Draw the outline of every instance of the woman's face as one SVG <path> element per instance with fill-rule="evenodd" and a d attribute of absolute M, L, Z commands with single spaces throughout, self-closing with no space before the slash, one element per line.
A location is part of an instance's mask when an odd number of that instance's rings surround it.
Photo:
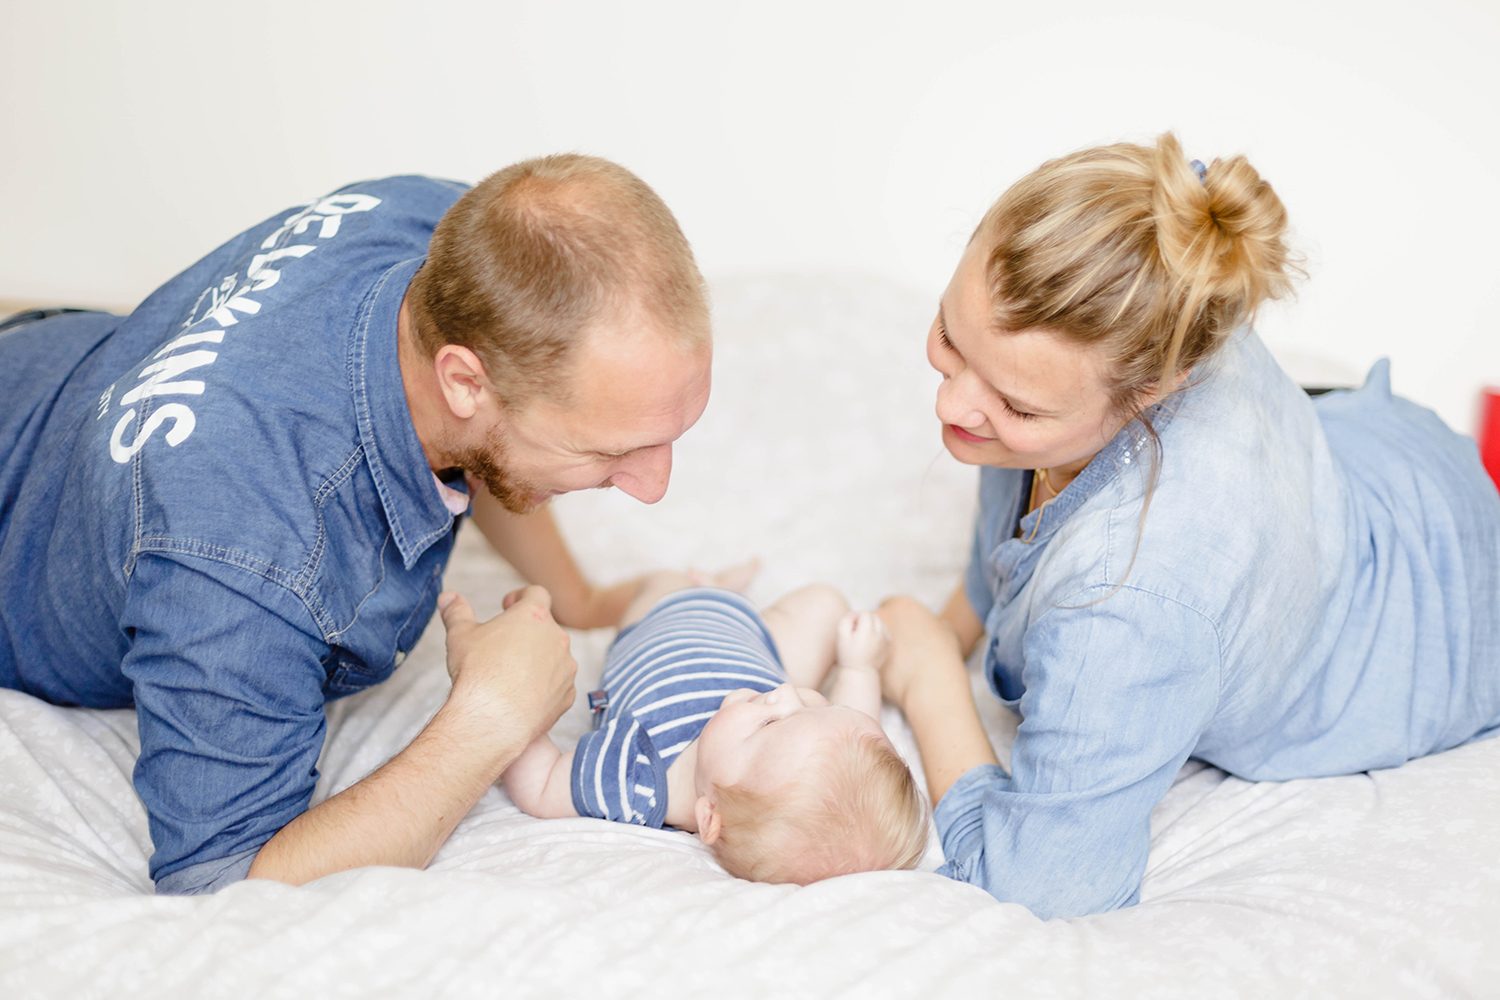
<path fill-rule="evenodd" d="M 962 463 L 1003 467 L 1052 469 L 1075 474 L 1116 434 L 1125 421 L 1113 409 L 1103 376 L 1103 360 L 1095 348 L 1075 345 L 1044 329 L 1002 333 L 991 329 L 991 308 L 985 273 L 985 251 L 976 240 L 969 245 L 943 297 L 927 341 L 927 359 L 943 377 L 935 404 L 945 446 Z"/>

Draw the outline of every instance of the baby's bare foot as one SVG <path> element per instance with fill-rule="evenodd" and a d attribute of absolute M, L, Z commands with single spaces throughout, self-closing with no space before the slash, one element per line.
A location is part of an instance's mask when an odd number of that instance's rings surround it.
<path fill-rule="evenodd" d="M 839 621 L 837 639 L 838 659 L 841 666 L 877 670 L 883 666 L 889 655 L 890 645 L 889 635 L 883 622 L 875 612 L 864 611 L 848 613 Z"/>

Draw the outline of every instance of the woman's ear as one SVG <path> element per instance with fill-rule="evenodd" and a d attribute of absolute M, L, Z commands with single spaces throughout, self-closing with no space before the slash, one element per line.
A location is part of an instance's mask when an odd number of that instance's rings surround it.
<path fill-rule="evenodd" d="M 714 803 L 708 796 L 701 796 L 695 801 L 694 809 L 698 835 L 706 846 L 711 846 L 718 840 L 721 830 L 721 819 Z"/>

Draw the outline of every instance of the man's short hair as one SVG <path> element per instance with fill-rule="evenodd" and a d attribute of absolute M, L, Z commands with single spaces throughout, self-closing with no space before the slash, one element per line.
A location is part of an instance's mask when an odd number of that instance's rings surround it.
<path fill-rule="evenodd" d="M 668 335 L 690 343 L 707 338 L 709 323 L 706 293 L 690 247 L 671 212 L 652 189 L 627 169 L 601 158 L 562 153 L 521 162 L 494 173 L 462 196 L 437 224 L 426 261 L 411 283 L 408 300 L 418 343 L 431 356 L 447 343 L 466 346 L 480 358 L 503 404 L 515 408 L 543 389 L 555 395 L 566 392 L 569 353 L 596 320 L 634 315 L 658 325 Z"/>

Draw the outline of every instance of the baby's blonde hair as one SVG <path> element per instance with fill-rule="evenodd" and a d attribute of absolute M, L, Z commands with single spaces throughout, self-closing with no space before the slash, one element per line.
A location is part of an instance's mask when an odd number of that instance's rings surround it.
<path fill-rule="evenodd" d="M 905 762 L 882 736 L 865 733 L 834 743 L 808 761 L 807 768 L 774 790 L 760 790 L 741 785 L 717 788 L 721 833 L 712 846 L 719 863 L 734 876 L 761 882 L 806 884 L 838 875 L 877 870 L 914 868 L 924 853 L 928 838 L 928 811 L 924 797 Z"/>

